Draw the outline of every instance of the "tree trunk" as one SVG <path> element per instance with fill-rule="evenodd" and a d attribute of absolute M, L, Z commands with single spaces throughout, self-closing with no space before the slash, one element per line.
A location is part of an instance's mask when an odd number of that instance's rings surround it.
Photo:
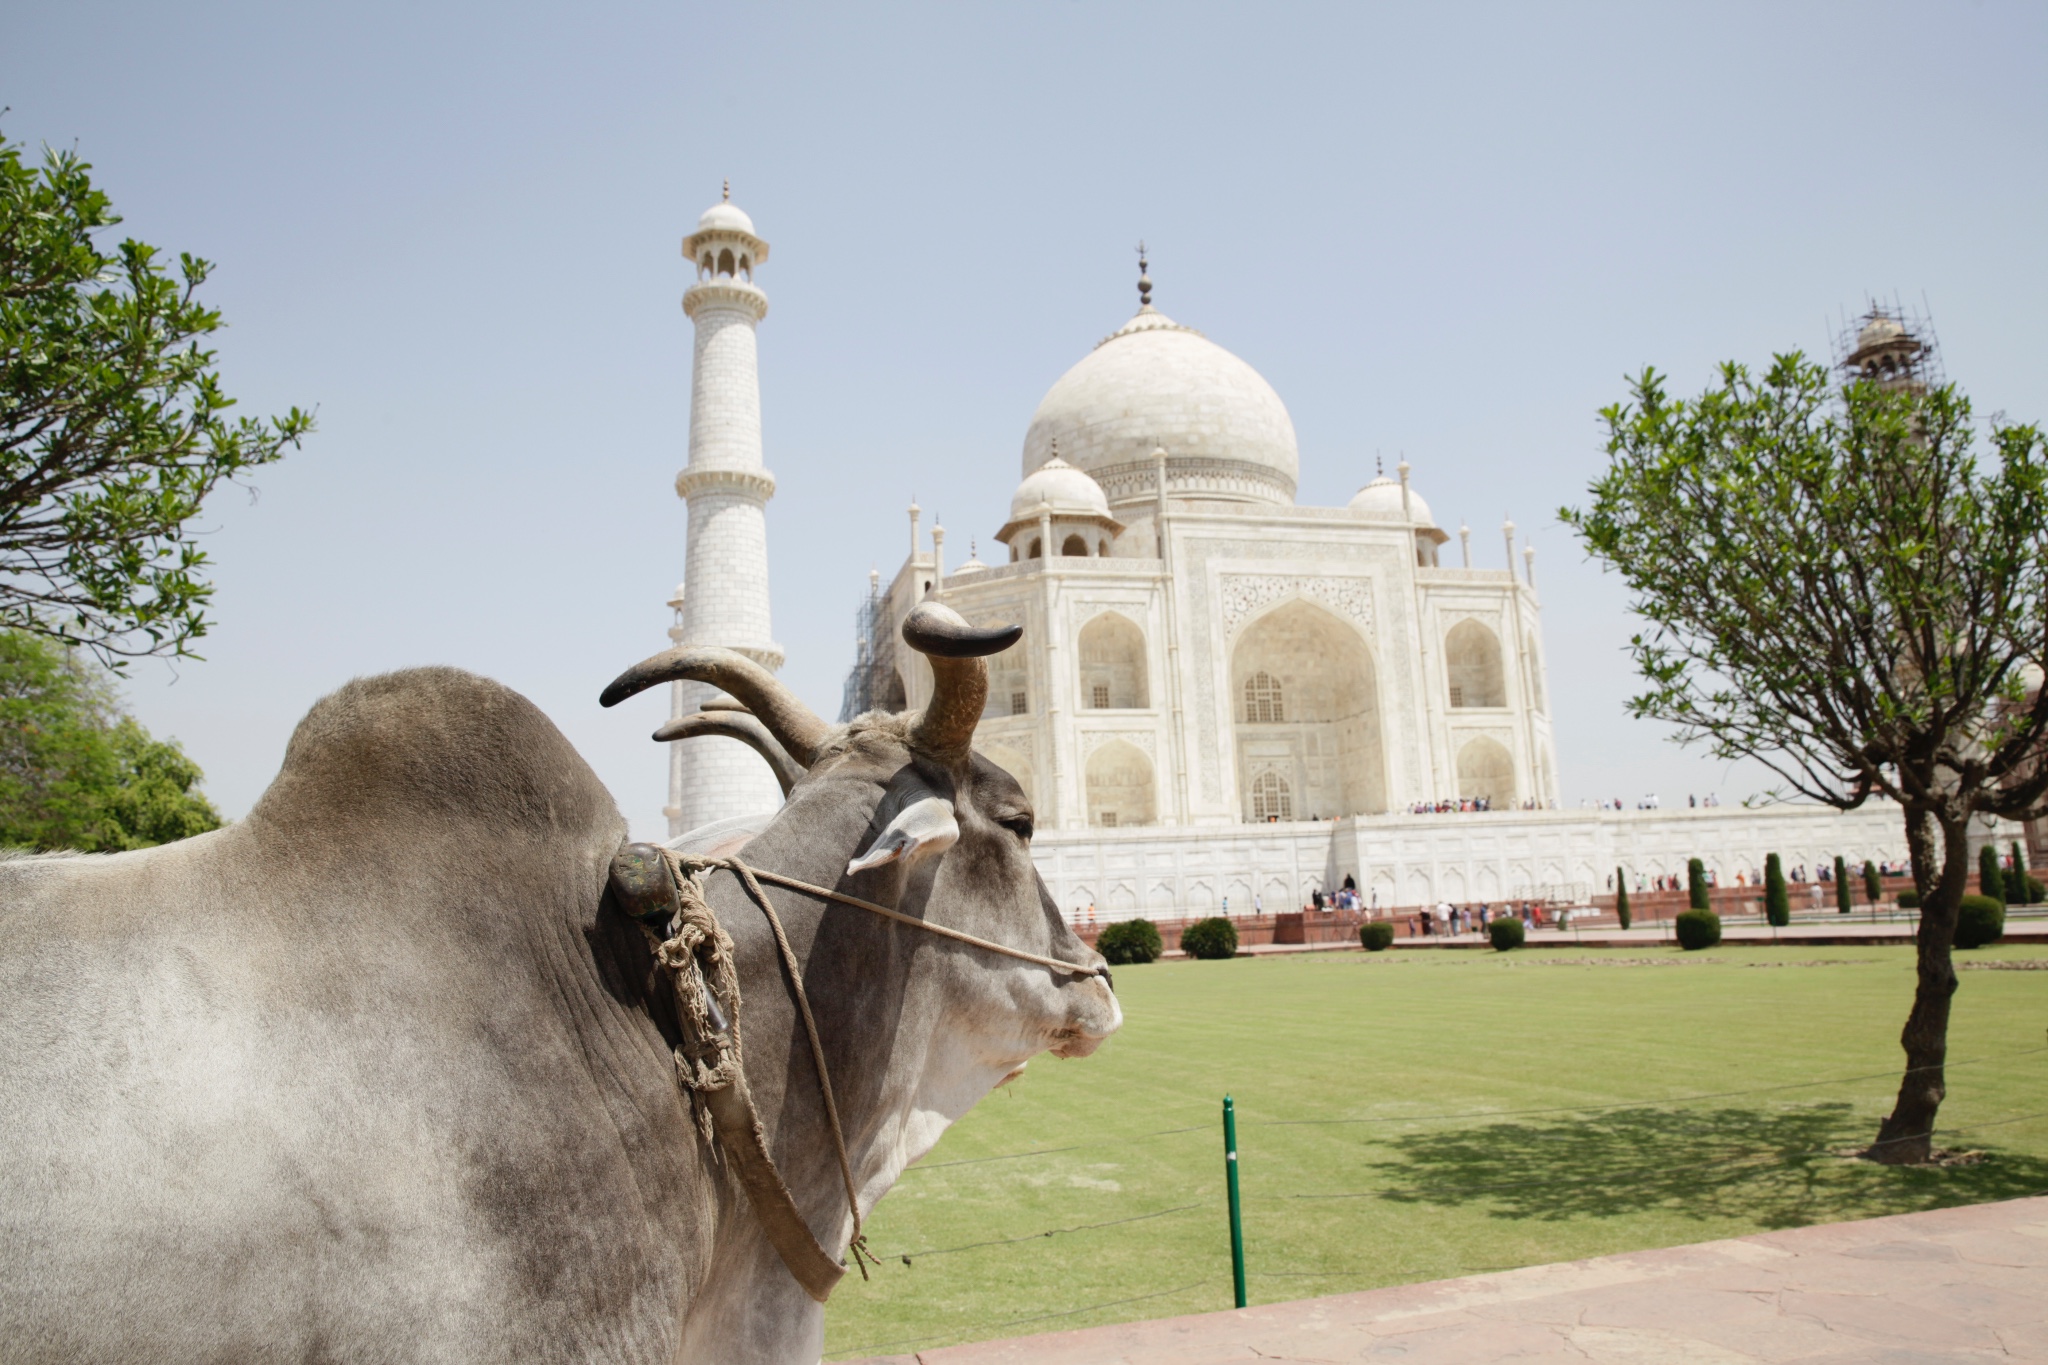
<path fill-rule="evenodd" d="M 1930 1160 L 1935 1119 L 1945 1094 L 1946 1034 L 1958 979 L 1952 963 L 1952 945 L 1961 897 L 1967 891 L 1969 872 L 1967 818 L 1941 818 L 1932 810 L 1910 806 L 1906 813 L 1906 831 L 1922 906 L 1916 942 L 1917 982 L 1914 1001 L 1900 1040 L 1906 1055 L 1906 1068 L 1893 1110 L 1865 1156 L 1883 1164 L 1918 1164 Z M 1939 862 L 1935 844 L 1940 839 Z"/>

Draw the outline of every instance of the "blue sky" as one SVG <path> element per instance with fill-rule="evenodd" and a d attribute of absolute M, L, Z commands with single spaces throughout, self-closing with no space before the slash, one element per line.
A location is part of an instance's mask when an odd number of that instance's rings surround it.
<path fill-rule="evenodd" d="M 1554 520 L 1601 465 L 1597 411 L 1647 362 L 1697 391 L 1718 360 L 1818 348 L 1873 294 L 1932 308 L 1948 372 L 1989 412 L 2047 420 L 2048 9 L 2037 5 L 1293 6 L 1134 5 L 928 6 L 117 5 L 16 3 L 0 14 L 0 125 L 13 140 L 78 147 L 141 239 L 219 262 L 206 296 L 231 322 L 219 348 L 227 388 L 256 413 L 317 405 L 321 429 L 303 451 L 208 508 L 218 622 L 201 663 L 139 665 L 126 690 L 144 723 L 187 744 L 227 813 L 247 811 L 308 704 L 352 675 L 447 662 L 498 677 L 539 702 L 591 760 L 642 833 L 658 829 L 666 767 L 648 740 L 660 699 L 601 712 L 594 695 L 619 668 L 666 644 L 664 598 L 682 573 L 684 510 L 669 486 L 685 456 L 690 344 L 678 243 L 726 178 L 775 251 L 760 279 L 773 304 L 760 333 L 775 621 L 791 681 L 821 712 L 834 712 L 867 568 L 900 560 L 910 495 L 945 522 L 951 559 L 1001 524 L 1030 413 L 1047 386 L 1133 309 L 1134 242 L 1149 241 L 1160 307 L 1253 363 L 1288 402 L 1301 439 L 1302 502 L 1338 504 L 1400 452 L 1444 524 L 1470 521 L 1479 564 L 1497 564 L 1504 512 L 1535 540 L 1566 798 L 1747 794 L 1765 781 L 1674 747 L 1625 715 L 1627 604 Z"/>

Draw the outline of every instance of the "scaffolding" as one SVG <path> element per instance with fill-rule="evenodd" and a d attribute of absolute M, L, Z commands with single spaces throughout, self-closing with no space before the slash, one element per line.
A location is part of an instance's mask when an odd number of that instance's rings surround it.
<path fill-rule="evenodd" d="M 839 721 L 843 723 L 872 710 L 898 711 L 905 707 L 903 684 L 896 668 L 895 645 L 886 599 L 881 594 L 878 575 L 871 573 L 868 591 L 856 611 L 855 658 L 844 683 Z"/>
<path fill-rule="evenodd" d="M 1859 317 L 1843 320 L 1834 342 L 1836 368 L 1847 379 L 1864 379 L 1889 387 L 1922 392 L 1940 386 L 1945 379 L 1929 310 L 1910 311 L 1896 298 L 1888 303 L 1872 299 Z"/>

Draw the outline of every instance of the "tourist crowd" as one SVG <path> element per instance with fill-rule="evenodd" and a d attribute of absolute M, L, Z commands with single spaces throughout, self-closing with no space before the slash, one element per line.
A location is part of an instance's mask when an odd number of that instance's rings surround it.
<path fill-rule="evenodd" d="M 1496 807 L 1489 797 L 1462 797 L 1412 803 L 1408 813 L 1412 815 L 1487 812 L 1499 809 L 1530 810 L 1557 809 L 1557 802 L 1527 798 L 1510 806 Z"/>

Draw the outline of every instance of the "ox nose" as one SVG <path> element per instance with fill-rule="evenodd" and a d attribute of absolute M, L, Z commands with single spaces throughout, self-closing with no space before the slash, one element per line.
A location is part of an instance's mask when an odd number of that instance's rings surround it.
<path fill-rule="evenodd" d="M 1094 1052 L 1107 1037 L 1121 1027 L 1123 1020 L 1121 1006 L 1105 968 L 1096 974 L 1073 983 L 1068 989 L 1069 1000 L 1066 1023 L 1053 1049 L 1055 1055 L 1064 1058 L 1084 1057 Z"/>

